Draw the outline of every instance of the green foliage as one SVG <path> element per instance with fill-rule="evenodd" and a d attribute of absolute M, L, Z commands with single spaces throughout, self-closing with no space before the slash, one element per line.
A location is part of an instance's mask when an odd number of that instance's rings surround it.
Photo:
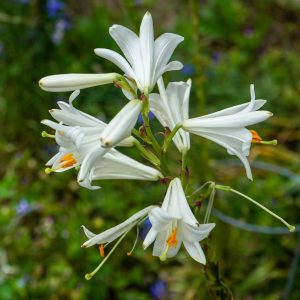
<path fill-rule="evenodd" d="M 133 246 L 135 231 L 129 234 L 97 275 L 89 282 L 83 277 L 100 263 L 99 249 L 80 249 L 85 238 L 80 227 L 83 223 L 96 233 L 115 225 L 150 203 L 161 203 L 166 188 L 162 185 L 144 182 L 102 181 L 100 191 L 91 191 L 77 187 L 75 171 L 46 175 L 43 171 L 43 164 L 57 151 L 54 142 L 40 138 L 40 132 L 44 129 L 39 120 L 49 118 L 48 110 L 55 107 L 58 99 L 67 100 L 68 94 L 46 93 L 40 90 L 37 81 L 45 75 L 76 72 L 83 73 L 111 72 L 118 70 L 110 63 L 94 55 L 93 48 L 100 47 L 118 50 L 108 33 L 109 26 L 115 22 L 137 30 L 141 17 L 149 9 L 154 17 L 156 34 L 166 31 L 175 32 L 185 36 L 185 42 L 176 50 L 175 57 L 190 66 L 186 72 L 166 74 L 169 80 L 185 80 L 191 76 L 194 83 L 190 108 L 191 116 L 198 116 L 205 99 L 205 111 L 210 112 L 249 100 L 249 83 L 255 83 L 257 98 L 268 99 L 266 109 L 274 112 L 275 117 L 258 128 L 264 139 L 279 139 L 278 147 L 254 145 L 249 160 L 256 162 L 266 162 L 272 170 L 264 170 L 254 166 L 254 182 L 248 182 L 241 166 L 216 145 L 204 142 L 200 137 L 192 138 L 194 146 L 187 163 L 193 179 L 190 185 L 190 192 L 207 180 L 213 180 L 220 184 L 229 185 L 249 195 L 293 223 L 299 222 L 299 154 L 300 124 L 299 85 L 300 63 L 299 18 L 300 8 L 297 1 L 243 1 L 239 0 L 187 1 L 139 1 L 64 1 L 64 8 L 53 17 L 48 16 L 47 1 L 2 0 L 0 4 L 0 130 L 0 230 L 2 238 L 0 249 L 0 299 L 135 299 L 142 300 L 151 299 L 149 289 L 158 278 L 166 282 L 166 295 L 163 299 L 208 299 L 207 286 L 218 280 L 231 289 L 236 299 L 281 299 L 286 290 L 296 243 L 296 235 L 265 235 L 248 232 L 223 223 L 212 215 L 211 220 L 217 223 L 206 249 L 215 260 L 214 273 L 204 276 L 205 269 L 190 258 L 183 249 L 176 258 L 163 263 L 152 256 L 150 248 L 143 252 L 140 239 L 132 256 L 125 255 Z M 111 86 L 83 90 L 76 105 L 89 113 L 109 119 L 124 105 L 121 92 Z M 236 195 L 218 192 L 214 204 L 217 209 L 234 218 L 253 224 L 269 226 L 281 226 L 275 220 Z M 299 299 L 299 281 L 295 280 L 288 293 L 291 300 Z M 63 18 L 66 22 L 60 41 L 54 34 L 58 27 L 57 23 Z M 180 168 L 177 155 L 168 157 L 172 166 Z M 300 268 L 296 267 L 293 279 L 300 277 Z M 200 208 L 199 221 L 204 219 L 204 210 Z M 285 169 L 278 172 L 277 166 Z M 287 177 L 288 170 L 294 171 Z"/>

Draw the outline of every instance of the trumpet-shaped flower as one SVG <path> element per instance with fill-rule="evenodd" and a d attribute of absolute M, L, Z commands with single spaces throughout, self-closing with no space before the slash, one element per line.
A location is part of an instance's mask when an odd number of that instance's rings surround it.
<path fill-rule="evenodd" d="M 50 167 L 46 169 L 46 173 L 55 172 L 61 172 L 75 167 L 80 166 L 80 170 L 78 176 L 78 182 L 83 186 L 92 189 L 97 189 L 97 186 L 91 186 L 91 181 L 98 179 L 116 179 L 157 180 L 162 177 L 161 173 L 155 169 L 144 165 L 120 153 L 116 149 L 102 147 L 99 140 L 101 134 L 107 125 L 103 122 L 87 114 L 80 111 L 73 107 L 72 102 L 79 93 L 78 90 L 71 95 L 69 104 L 62 102 L 58 103 L 61 109 L 51 110 L 50 112 L 55 119 L 61 123 L 57 123 L 49 120 L 43 120 L 42 123 L 50 127 L 56 131 L 54 136 L 58 145 L 60 146 L 58 153 L 48 161 L 46 165 Z M 117 146 L 132 146 L 134 139 L 132 136 L 120 142 Z M 44 136 L 51 136 L 47 134 Z"/>
<path fill-rule="evenodd" d="M 186 82 L 172 82 L 168 84 L 167 89 L 165 89 L 164 84 L 161 77 L 158 81 L 159 94 L 150 94 L 149 100 L 150 106 L 150 110 L 154 113 L 156 117 L 163 126 L 173 130 L 177 124 L 182 122 L 188 118 L 189 112 L 189 98 L 191 86 L 191 80 L 189 80 L 185 83 Z M 184 131 L 183 129 L 179 129 L 173 138 L 173 141 L 180 152 L 185 152 L 189 150 L 190 146 L 190 142 L 189 133 Z"/>
<path fill-rule="evenodd" d="M 199 243 L 202 240 L 207 237 L 215 225 L 214 223 L 204 224 L 200 225 L 194 216 L 187 202 L 181 183 L 180 179 L 176 178 L 171 181 L 161 208 L 157 207 L 153 208 L 149 213 L 149 217 L 152 227 L 145 238 L 143 245 L 144 249 L 154 242 L 153 253 L 154 256 L 159 256 L 163 261 L 167 258 L 175 256 L 183 243 L 190 256 L 198 262 L 204 264 L 207 262 L 203 251 Z"/>
<path fill-rule="evenodd" d="M 246 103 L 229 108 L 207 115 L 200 117 L 189 119 L 182 122 L 182 128 L 188 132 L 201 136 L 217 143 L 227 149 L 228 153 L 236 156 L 241 160 L 245 167 L 248 178 L 252 180 L 252 175 L 249 163 L 246 157 L 249 153 L 252 140 L 255 142 L 258 139 L 252 134 L 256 133 L 245 128 L 247 126 L 256 124 L 265 120 L 272 116 L 272 113 L 268 111 L 257 111 L 265 104 L 266 100 L 255 100 L 254 85 L 250 85 L 251 102 Z"/>
<path fill-rule="evenodd" d="M 127 76 L 135 81 L 138 87 L 143 93 L 147 94 L 152 90 L 160 76 L 165 72 L 174 70 L 178 70 L 182 68 L 182 63 L 175 61 L 168 63 L 175 49 L 184 38 L 178 35 L 170 33 L 163 34 L 154 41 L 153 23 L 151 14 L 148 11 L 144 16 L 141 23 L 139 36 L 124 26 L 118 25 L 114 25 L 109 29 L 109 33 L 118 45 L 125 57 L 125 58 L 116 52 L 108 49 L 99 48 L 94 51 L 99 56 L 108 59 L 119 67 L 125 74 Z"/>

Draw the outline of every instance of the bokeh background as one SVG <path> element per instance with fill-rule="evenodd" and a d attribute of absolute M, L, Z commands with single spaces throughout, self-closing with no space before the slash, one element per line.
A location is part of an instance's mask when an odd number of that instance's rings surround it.
<path fill-rule="evenodd" d="M 48 175 L 44 174 L 44 163 L 58 150 L 52 141 L 41 137 L 40 132 L 45 129 L 39 120 L 50 117 L 47 110 L 56 107 L 57 100 L 68 100 L 68 93 L 47 93 L 38 89 L 38 80 L 46 75 L 65 73 L 92 73 L 118 71 L 114 65 L 94 55 L 93 49 L 99 47 L 119 50 L 107 32 L 110 25 L 118 23 L 137 31 L 142 17 L 148 9 L 154 18 L 156 36 L 164 32 L 174 32 L 184 36 L 185 40 L 175 52 L 174 57 L 184 63 L 183 71 L 166 74 L 166 80 L 193 80 L 190 108 L 191 117 L 244 102 L 249 100 L 249 83 L 255 84 L 257 98 L 268 99 L 265 109 L 274 112 L 274 117 L 254 128 L 267 140 L 277 138 L 278 147 L 253 145 L 250 159 L 253 168 L 254 182 L 248 181 L 238 160 L 228 155 L 221 147 L 194 137 L 188 163 L 191 175 L 191 187 L 197 187 L 207 180 L 229 185 L 249 195 L 276 212 L 293 224 L 299 223 L 300 201 L 299 196 L 300 82 L 300 52 L 299 25 L 300 3 L 296 0 L 213 0 L 207 1 L 101 0 L 0 0 L 0 7 L 0 227 L 0 299 L 138 299 L 215 299 L 209 291 L 215 282 L 223 283 L 231 289 L 235 299 L 250 300 L 300 299 L 300 237 L 298 233 L 290 234 L 277 221 L 245 200 L 225 193 L 217 193 L 211 221 L 218 223 L 204 249 L 215 263 L 215 270 L 210 274 L 188 256 L 183 248 L 175 258 L 162 263 L 151 255 L 151 250 L 143 251 L 140 238 L 132 256 L 127 256 L 135 238 L 135 232 L 130 233 L 91 282 L 84 279 L 85 273 L 92 271 L 101 260 L 98 248 L 80 249 L 85 238 L 80 227 L 83 223 L 95 233 L 117 224 L 138 210 L 152 203 L 161 203 L 166 188 L 160 183 L 108 181 L 101 182 L 102 190 L 92 191 L 77 187 L 75 171 Z M 124 104 L 125 99 L 120 91 L 112 86 L 102 86 L 82 91 L 75 106 L 108 122 Z M 196 204 L 204 203 L 196 217 L 203 222 L 206 201 L 201 194 Z M 174 148 L 169 159 L 175 169 L 179 158 Z M 130 154 L 142 161 L 136 151 L 129 150 Z M 149 226 L 145 223 L 141 229 L 141 237 Z M 156 120 L 152 125 L 159 130 Z"/>

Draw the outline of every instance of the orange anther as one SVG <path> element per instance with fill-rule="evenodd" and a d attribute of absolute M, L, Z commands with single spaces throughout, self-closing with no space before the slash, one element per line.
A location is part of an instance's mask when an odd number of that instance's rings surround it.
<path fill-rule="evenodd" d="M 61 164 L 62 163 L 61 167 L 64 168 L 70 167 L 77 163 L 77 161 L 74 157 L 72 153 L 67 153 L 67 154 L 63 156 L 60 160 Z"/>
<path fill-rule="evenodd" d="M 101 257 L 104 257 L 105 256 L 104 245 L 102 244 L 100 245 L 99 246 L 99 250 Z"/>
<path fill-rule="evenodd" d="M 250 130 L 250 131 L 252 135 L 252 143 L 261 143 L 262 141 L 262 139 L 256 131 L 252 130 Z"/>
<path fill-rule="evenodd" d="M 168 238 L 166 242 L 168 246 L 176 247 L 177 245 L 177 240 L 176 238 L 177 230 L 175 227 L 172 231 L 171 235 Z"/>

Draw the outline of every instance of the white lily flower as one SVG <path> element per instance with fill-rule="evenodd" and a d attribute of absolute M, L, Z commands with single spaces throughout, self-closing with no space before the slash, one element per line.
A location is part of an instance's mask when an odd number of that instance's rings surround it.
<path fill-rule="evenodd" d="M 255 100 L 254 84 L 250 84 L 251 102 L 242 104 L 200 117 L 189 119 L 182 122 L 182 128 L 189 132 L 203 137 L 213 141 L 227 149 L 228 153 L 232 155 L 236 155 L 242 162 L 245 166 L 247 177 L 252 180 L 252 175 L 249 163 L 246 157 L 249 153 L 252 139 L 255 142 L 257 138 L 256 133 L 245 128 L 247 126 L 256 124 L 265 120 L 272 116 L 272 113 L 268 111 L 257 111 L 265 104 L 266 100 Z"/>
<path fill-rule="evenodd" d="M 73 91 L 77 90 L 96 86 L 101 85 L 109 84 L 117 81 L 120 75 L 116 73 L 108 73 L 104 74 L 63 74 L 47 76 L 41 79 L 39 82 L 41 89 L 51 92 L 62 92 Z"/>
<path fill-rule="evenodd" d="M 142 109 L 142 101 L 136 99 L 128 102 L 119 112 L 109 123 L 102 132 L 100 136 L 100 140 L 102 147 L 112 147 L 119 143 L 126 138 L 130 136 L 133 128 L 135 124 Z"/>
<path fill-rule="evenodd" d="M 129 231 L 142 220 L 143 220 L 152 209 L 156 207 L 157 206 L 149 206 L 144 209 L 138 212 L 132 216 L 122 223 L 97 235 L 88 230 L 85 226 L 82 226 L 83 229 L 85 234 L 88 238 L 88 240 L 81 246 L 86 248 L 97 244 L 101 245 L 109 243 L 120 237 L 124 233 Z"/>
<path fill-rule="evenodd" d="M 78 177 L 79 184 L 90 189 L 96 189 L 100 187 L 90 185 L 92 180 L 101 179 L 125 179 L 148 180 L 157 180 L 163 177 L 161 173 L 155 169 L 146 166 L 120 153 L 114 149 L 101 147 L 99 139 L 102 132 L 107 125 L 103 122 L 87 114 L 80 111 L 73 107 L 72 102 L 79 93 L 79 91 L 75 91 L 70 97 L 69 104 L 62 102 L 58 103 L 61 109 L 51 110 L 52 115 L 59 123 L 48 120 L 43 120 L 42 123 L 50 127 L 56 131 L 55 135 L 56 143 L 60 146 L 59 152 L 50 159 L 46 165 L 50 167 L 46 169 L 46 173 L 55 172 L 62 172 L 81 165 Z M 129 137 L 118 144 L 117 146 L 132 146 L 134 139 L 133 137 Z"/>
<path fill-rule="evenodd" d="M 189 118 L 189 99 L 191 86 L 191 82 L 190 78 L 187 82 L 172 82 L 168 84 L 167 89 L 165 89 L 164 83 L 162 77 L 158 81 L 159 94 L 150 94 L 149 99 L 150 109 L 154 114 L 161 124 L 165 127 L 167 127 L 172 131 L 178 123 L 180 123 Z M 190 146 L 190 140 L 189 133 L 184 131 L 183 129 L 179 129 L 173 138 L 173 141 L 180 152 L 185 152 L 189 150 Z"/>
<path fill-rule="evenodd" d="M 153 208 L 149 213 L 149 218 L 152 226 L 143 243 L 144 250 L 145 249 L 154 242 L 153 255 L 160 257 L 162 261 L 167 258 L 175 256 L 183 243 L 190 256 L 198 262 L 204 264 L 206 263 L 205 255 L 199 243 L 202 240 L 207 237 L 216 224 L 213 223 L 200 225 L 194 216 L 188 204 L 179 178 L 176 178 L 171 181 L 161 208 L 157 207 Z"/>
<path fill-rule="evenodd" d="M 118 25 L 113 25 L 108 31 L 123 53 L 126 59 L 116 52 L 108 49 L 99 48 L 95 49 L 95 53 L 99 56 L 109 60 L 120 68 L 125 74 L 127 76 L 135 80 L 138 87 L 143 93 L 148 94 L 154 87 L 159 77 L 161 77 L 164 72 L 182 69 L 182 63 L 175 61 L 168 63 L 175 49 L 184 39 L 182 36 L 170 33 L 163 34 L 154 41 L 153 24 L 151 13 L 147 12 L 144 16 L 141 23 L 139 36 L 124 26 Z"/>

